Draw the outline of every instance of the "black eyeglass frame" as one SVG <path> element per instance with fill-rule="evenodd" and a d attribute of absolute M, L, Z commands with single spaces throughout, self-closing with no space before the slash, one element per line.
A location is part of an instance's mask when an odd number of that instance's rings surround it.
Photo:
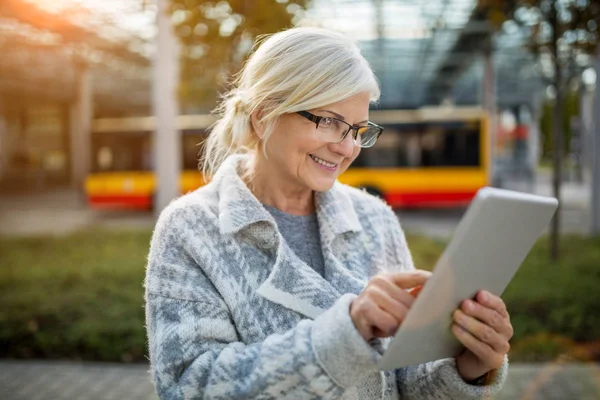
<path fill-rule="evenodd" d="M 358 134 L 358 130 L 362 128 L 370 127 L 380 129 L 372 144 L 368 146 L 361 146 L 359 147 L 366 148 L 372 147 L 375 144 L 382 133 L 384 128 L 376 124 L 369 121 L 367 122 L 368 126 L 353 126 L 342 120 L 334 117 L 324 116 L 318 116 L 307 111 L 299 111 L 295 113 L 315 123 L 317 128 L 319 127 L 319 123 L 325 118 L 329 118 L 340 122 L 344 124 L 348 125 L 348 129 L 341 137 L 339 141 L 331 143 L 339 143 L 343 141 L 346 137 L 350 131 L 353 131 L 353 138 L 356 144 Z"/>

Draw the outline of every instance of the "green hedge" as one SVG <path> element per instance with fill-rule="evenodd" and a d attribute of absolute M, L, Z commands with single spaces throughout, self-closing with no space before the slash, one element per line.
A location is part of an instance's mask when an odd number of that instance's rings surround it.
<path fill-rule="evenodd" d="M 143 301 L 143 278 L 150 237 L 150 232 L 106 232 L 94 231 L 58 238 L 47 237 L 31 238 L 0 238 L 0 357 L 37 358 L 70 358 L 109 361 L 142 361 L 146 352 Z"/>
<path fill-rule="evenodd" d="M 513 354 L 514 358 L 525 360 L 543 360 L 565 355 L 582 360 L 593 359 L 600 360 L 600 355 L 594 350 L 587 354 L 582 344 L 589 344 L 596 350 L 600 334 L 600 238 L 586 239 L 570 236 L 561 239 L 561 261 L 555 264 L 548 261 L 548 239 L 541 239 L 529 255 L 504 294 L 503 297 L 511 314 L 511 320 L 515 330 Z"/>
<path fill-rule="evenodd" d="M 151 232 L 89 231 L 61 237 L 12 238 L 0 236 L 0 357 L 31 358 L 57 358 L 111 361 L 144 361 L 146 352 L 143 300 L 143 283 L 145 263 Z M 549 360 L 566 353 L 578 359 L 586 359 L 577 344 L 600 338 L 600 240 L 566 236 L 562 241 L 562 261 L 552 265 L 548 260 L 547 239 L 540 239 L 504 295 L 515 329 L 512 358 L 527 360 Z M 434 266 L 446 243 L 410 234 L 408 239 L 417 267 L 424 268 Z"/>

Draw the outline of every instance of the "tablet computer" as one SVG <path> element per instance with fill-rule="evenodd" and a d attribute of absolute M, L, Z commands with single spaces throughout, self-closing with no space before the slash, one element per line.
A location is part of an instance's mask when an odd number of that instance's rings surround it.
<path fill-rule="evenodd" d="M 558 206 L 557 199 L 499 189 L 486 187 L 480 189 L 461 220 L 450 242 L 435 266 L 432 275 L 424 286 L 378 364 L 380 370 L 388 370 L 427 362 L 459 355 L 463 348 L 462 344 L 455 338 L 450 328 L 453 321 L 452 314 L 465 299 L 473 298 L 479 290 L 486 290 L 500 297 L 536 241 L 548 225 Z"/>

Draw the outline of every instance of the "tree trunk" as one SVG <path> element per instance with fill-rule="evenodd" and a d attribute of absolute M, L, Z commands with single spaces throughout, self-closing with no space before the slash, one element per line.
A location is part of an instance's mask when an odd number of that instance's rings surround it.
<path fill-rule="evenodd" d="M 562 174 L 562 156 L 563 150 L 562 119 L 563 95 L 559 77 L 556 81 L 556 97 L 553 116 L 553 174 L 553 196 L 559 200 L 559 206 L 552 221 L 551 230 L 551 259 L 556 262 L 559 258 L 559 250 L 560 218 L 561 206 L 560 201 Z M 557 64 L 556 73 L 560 73 L 560 68 Z"/>
<path fill-rule="evenodd" d="M 558 51 L 558 40 L 560 36 L 556 0 L 552 5 L 552 9 L 550 17 L 550 21 L 552 28 L 552 49 L 554 58 L 555 74 L 554 80 L 556 91 L 556 97 L 554 106 L 553 125 L 553 193 L 560 203 L 552 221 L 550 239 L 550 256 L 553 261 L 558 261 L 559 257 L 559 244 L 561 203 L 560 198 L 562 175 L 562 160 L 563 146 L 562 123 L 563 99 L 563 91 L 561 67 Z"/>
<path fill-rule="evenodd" d="M 591 140 L 590 144 L 592 148 L 590 153 L 591 155 L 592 181 L 591 210 L 591 235 L 595 237 L 600 237 L 600 116 L 600 82 L 597 81 L 595 89 L 595 95 L 593 109 L 592 113 L 593 117 L 592 131 L 587 133 Z M 600 71 L 600 45 L 596 50 L 596 58 L 595 63 L 596 71 Z"/>

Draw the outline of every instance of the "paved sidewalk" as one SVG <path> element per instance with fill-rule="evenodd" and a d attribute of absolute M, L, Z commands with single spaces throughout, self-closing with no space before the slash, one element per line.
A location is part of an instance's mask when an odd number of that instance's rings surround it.
<path fill-rule="evenodd" d="M 158 400 L 150 379 L 147 365 L 137 365 L 28 361 L 16 361 L 0 360 L 0 397 L 4 400 L 123 400 Z M 505 389 L 494 399 L 501 400 L 600 400 L 600 364 L 513 364 L 509 370 L 509 376 Z"/>
<path fill-rule="evenodd" d="M 143 211 L 108 210 L 104 211 L 89 208 L 79 193 L 69 189 L 60 189 L 44 193 L 21 195 L 14 195 L 0 196 L 0 235 L 15 235 L 24 236 L 46 234 L 63 235 L 91 228 L 128 229 L 151 229 L 155 223 L 155 219 L 152 213 Z"/>
<path fill-rule="evenodd" d="M 0 398 L 4 400 L 158 400 L 151 382 L 148 365 L 138 365 L 98 363 L 28 361 L 14 361 L 0 360 Z"/>

